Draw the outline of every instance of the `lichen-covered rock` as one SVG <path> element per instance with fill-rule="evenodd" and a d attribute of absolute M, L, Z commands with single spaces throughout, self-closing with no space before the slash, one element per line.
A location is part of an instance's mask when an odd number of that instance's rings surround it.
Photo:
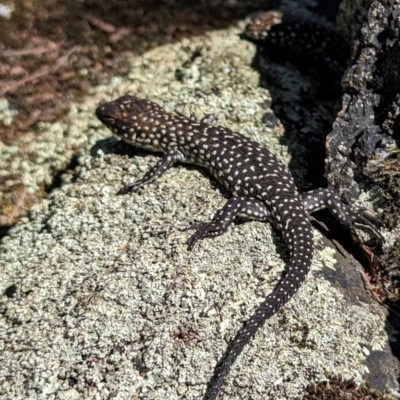
<path fill-rule="evenodd" d="M 44 398 L 77 399 L 86 398 L 199 399 L 227 343 L 265 295 L 271 292 L 283 274 L 285 248 L 267 224 L 252 222 L 232 227 L 229 233 L 213 241 L 205 241 L 192 253 L 186 252 L 186 235 L 178 229 L 195 219 L 208 220 L 225 200 L 199 171 L 181 166 L 172 169 L 167 177 L 141 193 L 129 196 L 115 195 L 124 184 L 141 175 L 157 161 L 157 156 L 126 149 L 109 136 L 93 115 L 98 102 L 128 93 L 137 93 L 161 102 L 168 110 L 201 117 L 208 113 L 217 113 L 221 124 L 237 129 L 269 147 L 302 179 L 306 174 L 304 154 L 318 155 L 326 136 L 312 136 L 334 120 L 328 109 L 304 93 L 312 86 L 295 71 L 268 64 L 280 77 L 271 88 L 274 97 L 280 89 L 279 119 L 287 115 L 288 126 L 294 127 L 288 137 L 268 106 L 274 102 L 263 88 L 258 87 L 259 76 L 250 66 L 256 50 L 252 44 L 238 39 L 244 25 L 236 27 L 162 46 L 132 59 L 129 72 L 94 90 L 84 103 L 72 106 L 66 124 L 43 124 L 41 136 L 36 138 L 34 163 L 39 167 L 48 160 L 55 161 L 54 148 L 65 157 L 65 143 L 81 148 L 75 169 L 62 177 L 63 184 L 12 229 L 0 247 L 0 397 L 37 399 Z M 296 297 L 258 333 L 231 373 L 220 399 L 244 398 L 261 399 L 300 399 L 309 381 L 319 382 L 334 373 L 359 382 L 370 374 L 376 388 L 394 387 L 396 365 L 391 357 L 383 309 L 371 300 L 362 287 L 357 269 L 325 242 L 316 231 L 315 238 L 317 249 L 310 275 Z M 25 156 L 24 165 L 27 171 L 31 158 Z"/>
<path fill-rule="evenodd" d="M 327 138 L 327 151 L 326 174 L 329 185 L 348 202 L 354 201 L 365 188 L 369 190 L 369 197 L 381 210 L 380 216 L 387 226 L 392 231 L 388 241 L 388 247 L 380 259 L 383 270 L 378 273 L 386 278 L 381 280 L 380 289 L 384 297 L 388 297 L 394 305 L 399 302 L 400 255 L 398 250 L 400 243 L 400 155 L 398 146 L 400 138 L 400 75 L 399 71 L 400 59 L 400 5 L 398 1 L 386 0 L 375 1 L 357 0 L 345 0 L 341 6 L 341 12 L 338 19 L 338 27 L 352 48 L 352 55 L 342 81 L 344 92 L 340 111 Z M 388 319 L 398 328 L 398 316 L 391 312 Z M 393 346 L 394 354 L 399 352 L 398 346 Z"/>
<path fill-rule="evenodd" d="M 400 76 L 398 70 L 400 58 L 400 47 L 398 39 L 400 35 L 400 7 L 393 1 L 343 1 L 338 25 L 348 40 L 352 48 L 352 54 L 349 66 L 343 77 L 343 94 L 341 110 L 337 116 L 327 140 L 327 150 L 326 175 L 329 185 L 339 193 L 343 199 L 351 203 L 361 192 L 361 185 L 376 181 L 386 158 L 396 151 L 396 142 L 399 138 L 400 92 Z"/>

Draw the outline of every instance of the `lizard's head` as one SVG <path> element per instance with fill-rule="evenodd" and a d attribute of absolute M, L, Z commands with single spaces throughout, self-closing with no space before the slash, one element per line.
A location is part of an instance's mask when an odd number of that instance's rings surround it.
<path fill-rule="evenodd" d="M 160 106 L 148 100 L 139 98 L 135 96 L 126 95 L 110 102 L 102 103 L 96 108 L 96 114 L 100 121 L 105 125 L 115 134 L 125 141 L 137 147 L 147 148 L 151 150 L 156 150 L 152 144 L 154 137 L 154 120 L 165 112 Z"/>

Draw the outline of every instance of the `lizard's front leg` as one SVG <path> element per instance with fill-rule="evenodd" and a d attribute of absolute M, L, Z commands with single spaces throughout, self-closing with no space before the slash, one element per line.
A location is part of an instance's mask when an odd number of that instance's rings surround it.
<path fill-rule="evenodd" d="M 181 160 L 181 154 L 178 150 L 174 149 L 170 149 L 165 152 L 160 160 L 145 174 L 143 178 L 135 182 L 129 184 L 119 191 L 119 194 L 124 194 L 129 192 L 133 192 L 153 182 L 166 172 L 173 164 Z"/>

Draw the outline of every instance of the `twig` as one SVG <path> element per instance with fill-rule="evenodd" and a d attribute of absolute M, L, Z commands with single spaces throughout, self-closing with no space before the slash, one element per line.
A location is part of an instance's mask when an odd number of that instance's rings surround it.
<path fill-rule="evenodd" d="M 14 57 L 30 55 L 40 55 L 49 52 L 54 51 L 59 49 L 62 44 L 66 41 L 61 41 L 60 43 L 56 43 L 52 42 L 49 43 L 49 46 L 45 47 L 45 46 L 38 47 L 26 49 L 17 49 L 19 50 L 11 49 L 7 49 L 2 52 L 2 56 L 5 57 Z"/>
<path fill-rule="evenodd" d="M 112 33 L 116 31 L 118 29 L 113 25 L 109 23 L 108 23 L 94 15 L 89 13 L 85 13 L 84 16 L 91 24 L 103 31 L 107 33 Z"/>

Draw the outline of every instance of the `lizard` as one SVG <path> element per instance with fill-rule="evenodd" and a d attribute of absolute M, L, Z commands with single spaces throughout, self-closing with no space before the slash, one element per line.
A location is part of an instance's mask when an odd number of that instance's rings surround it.
<path fill-rule="evenodd" d="M 308 214 L 323 208 L 329 209 L 338 221 L 349 229 L 358 242 L 363 243 L 356 227 L 364 227 L 380 240 L 384 241 L 379 231 L 380 221 L 362 210 L 353 210 L 341 201 L 331 189 L 322 188 L 299 194 L 291 173 L 275 155 L 256 141 L 226 127 L 215 125 L 213 116 L 207 116 L 202 120 L 168 113 L 164 108 L 149 100 L 130 95 L 126 95 L 113 101 L 99 104 L 95 114 L 113 133 L 132 146 L 164 154 L 157 163 L 139 180 L 125 186 L 121 193 L 135 192 L 155 181 L 177 162 L 197 165 L 208 170 L 214 177 L 231 195 L 224 207 L 218 211 L 211 222 L 192 222 L 186 229 L 196 229 L 187 242 L 190 251 L 200 239 L 215 237 L 224 233 L 237 217 L 261 221 L 271 221 L 280 229 L 290 251 L 290 259 L 286 274 L 279 283 L 278 287 L 261 302 L 255 312 L 239 331 L 229 346 L 223 360 L 215 369 L 215 373 L 206 390 L 204 400 L 216 399 L 225 379 L 236 359 L 264 322 L 282 308 L 298 290 L 305 279 L 310 268 L 314 252 L 312 227 Z"/>
<path fill-rule="evenodd" d="M 283 12 L 279 10 L 271 10 L 257 13 L 246 26 L 244 32 L 245 37 L 259 44 L 271 46 L 276 49 L 281 49 L 284 53 L 287 59 L 293 59 L 302 62 L 306 61 L 311 65 L 318 65 L 324 72 L 324 77 L 334 77 L 340 80 L 345 70 L 350 51 L 349 47 L 341 34 L 328 24 L 323 22 L 315 17 L 303 16 L 289 12 Z"/>

